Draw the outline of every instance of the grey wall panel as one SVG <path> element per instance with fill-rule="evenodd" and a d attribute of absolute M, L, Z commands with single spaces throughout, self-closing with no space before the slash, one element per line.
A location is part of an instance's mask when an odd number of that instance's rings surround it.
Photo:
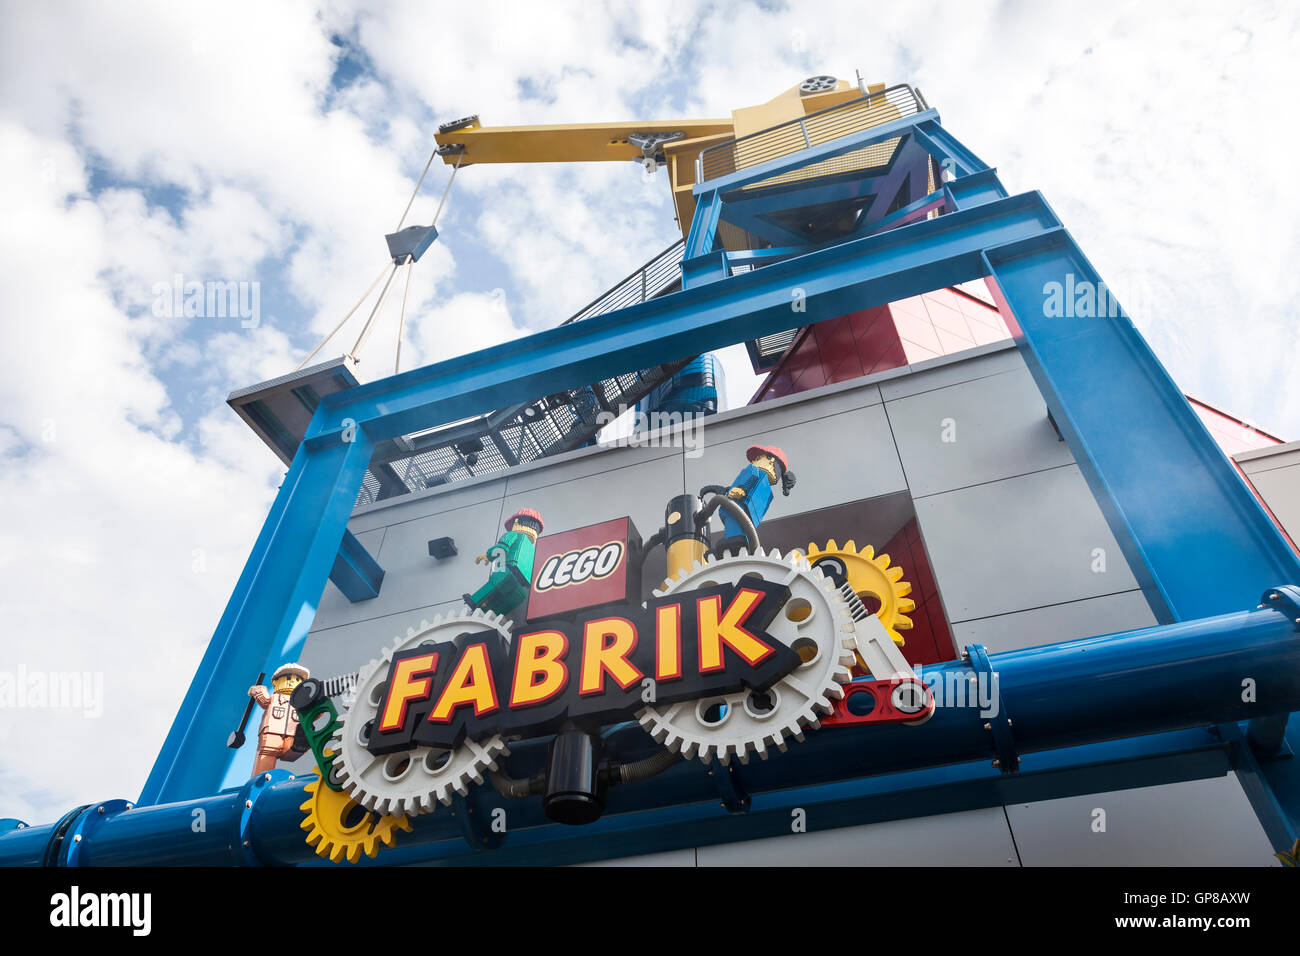
<path fill-rule="evenodd" d="M 1245 473 L 1252 474 L 1261 471 L 1300 465 L 1300 441 L 1293 441 L 1288 443 L 1240 453 L 1232 457 L 1237 462 Z"/>
<path fill-rule="evenodd" d="M 662 524 L 664 507 L 669 499 L 683 492 L 682 458 L 674 454 L 533 489 L 509 494 L 504 503 L 504 515 L 522 507 L 532 508 L 542 514 L 547 534 L 574 528 L 629 514 L 641 535 L 648 537 Z"/>
<path fill-rule="evenodd" d="M 505 494 L 512 496 L 553 485 L 573 481 L 595 475 L 616 473 L 633 466 L 663 459 L 680 459 L 684 449 L 673 446 L 663 447 L 647 444 L 628 445 L 583 451 L 570 455 L 559 456 L 542 464 L 509 472 Z M 654 437 L 655 442 L 680 441 L 682 436 L 658 433 Z M 649 435 L 640 440 L 650 441 Z M 676 467 L 681 474 L 679 461 Z"/>
<path fill-rule="evenodd" d="M 1141 591 L 1136 590 L 1122 593 L 1014 613 L 956 623 L 951 627 L 958 647 L 974 643 L 983 644 L 991 654 L 1151 626 L 1158 623 Z"/>
<path fill-rule="evenodd" d="M 795 834 L 759 840 L 704 847 L 697 849 L 698 866 L 1016 866 L 1018 860 L 1002 808 L 990 808 L 918 818 Z"/>
<path fill-rule="evenodd" d="M 865 379 L 859 379 L 760 403 L 706 418 L 704 424 L 704 436 L 707 443 L 720 443 L 750 436 L 758 433 L 818 419 L 859 408 L 881 404 L 881 393 L 875 382 L 887 376 L 872 376 Z M 892 370 L 891 374 L 905 370 Z"/>
<path fill-rule="evenodd" d="M 506 478 L 499 477 L 480 481 L 474 481 L 448 489 L 440 489 L 406 495 L 399 498 L 364 506 L 356 511 L 348 526 L 354 534 L 432 514 L 453 510 L 484 502 L 503 498 L 506 492 Z"/>
<path fill-rule="evenodd" d="M 1024 866 L 1086 866 L 1091 865 L 1154 866 L 1262 866 L 1279 865 L 1234 773 L 1223 777 L 1010 806 L 1006 808 Z M 1095 810 L 1104 810 L 1105 832 L 1094 832 Z"/>
<path fill-rule="evenodd" d="M 406 635 L 408 628 L 418 628 L 423 620 L 432 623 L 436 615 L 463 608 L 463 603 L 458 600 L 420 607 L 374 619 L 310 631 L 301 656 L 301 662 L 317 676 L 330 677 L 352 672 L 379 655 L 383 648 L 391 645 Z"/>
<path fill-rule="evenodd" d="M 458 600 L 465 591 L 472 592 L 486 580 L 487 573 L 483 566 L 474 564 L 474 558 L 499 537 L 502 506 L 501 500 L 488 500 L 477 504 L 417 516 L 415 510 L 405 505 L 391 512 L 406 519 L 366 535 L 382 534 L 382 544 L 372 553 L 386 572 L 378 596 L 365 602 L 350 603 L 331 585 L 327 585 L 313 625 L 317 629 L 368 620 L 443 602 Z M 431 538 L 453 536 L 459 553 L 452 558 L 437 560 L 428 555 L 427 543 Z"/>
<path fill-rule="evenodd" d="M 1076 464 L 918 499 L 915 503 L 920 527 L 950 622 L 964 621 L 1133 590 L 1138 586 Z M 1099 548 L 1105 562 L 1105 571 L 1093 571 Z"/>
<path fill-rule="evenodd" d="M 1294 541 L 1300 542 L 1300 462 L 1290 465 L 1249 473 L 1249 479 L 1283 528 Z"/>
<path fill-rule="evenodd" d="M 768 514 L 781 517 L 905 490 L 906 484 L 882 406 L 873 405 L 782 428 L 761 429 L 748 436 L 721 442 L 710 441 L 702 458 L 685 460 L 687 486 L 692 492 L 707 484 L 728 485 L 747 463 L 746 450 L 751 444 L 775 445 L 785 450 L 798 481 L 789 498 L 777 492 Z"/>
<path fill-rule="evenodd" d="M 484 565 L 476 564 L 475 557 L 496 541 L 502 532 L 503 504 L 499 501 L 487 501 L 480 504 L 429 515 L 390 526 L 387 530 L 379 559 L 386 572 L 380 595 L 373 603 L 384 602 L 380 609 L 394 612 L 459 599 L 463 593 L 475 590 L 485 582 L 488 573 Z M 454 537 L 458 551 L 457 556 L 439 560 L 428 555 L 427 541 L 442 536 Z"/>
<path fill-rule="evenodd" d="M 1045 404 L 1027 369 L 1017 369 L 917 394 L 885 404 L 886 409 L 911 493 L 918 497 L 1067 464 L 1073 461 L 1072 455 L 1049 421 Z"/>
<path fill-rule="evenodd" d="M 911 366 L 908 375 L 881 382 L 880 387 L 883 400 L 888 402 L 922 392 L 944 387 L 1007 371 L 1026 367 L 1014 345 L 1009 342 L 999 342 L 965 351 L 952 356 L 944 356 Z"/>

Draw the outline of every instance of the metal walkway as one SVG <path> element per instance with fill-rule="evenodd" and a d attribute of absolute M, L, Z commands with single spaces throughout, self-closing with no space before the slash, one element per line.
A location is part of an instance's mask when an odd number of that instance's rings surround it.
<path fill-rule="evenodd" d="M 509 407 L 481 416 L 379 444 L 369 467 L 357 503 L 366 504 L 503 470 L 520 464 L 579 448 L 593 441 L 608 419 L 597 420 L 602 411 L 617 415 L 630 408 L 690 361 L 689 357 L 671 364 L 659 365 Z M 562 323 L 567 325 L 680 290 L 680 266 L 685 240 L 681 238 Z"/>

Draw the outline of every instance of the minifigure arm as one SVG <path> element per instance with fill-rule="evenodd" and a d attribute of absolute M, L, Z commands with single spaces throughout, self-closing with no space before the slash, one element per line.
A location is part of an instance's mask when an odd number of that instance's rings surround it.
<path fill-rule="evenodd" d="M 729 492 L 729 496 L 733 498 L 740 498 L 749 496 L 757 484 L 758 479 L 766 480 L 766 474 L 752 464 L 746 466 L 736 478 Z"/>
<path fill-rule="evenodd" d="M 525 534 L 516 532 L 510 535 L 508 543 L 504 538 L 506 562 L 511 565 L 517 565 L 523 562 L 526 557 L 531 555 L 533 547 L 532 539 Z"/>
<path fill-rule="evenodd" d="M 258 685 L 249 688 L 249 696 L 260 706 L 265 709 L 270 704 L 271 696 L 264 686 Z"/>

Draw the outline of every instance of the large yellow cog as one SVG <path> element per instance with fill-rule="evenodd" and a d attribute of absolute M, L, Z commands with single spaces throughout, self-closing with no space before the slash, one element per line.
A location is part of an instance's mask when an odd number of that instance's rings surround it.
<path fill-rule="evenodd" d="M 363 851 L 371 859 L 377 855 L 380 843 L 392 847 L 397 830 L 411 831 L 412 825 L 407 816 L 383 815 L 365 810 L 351 800 L 345 792 L 337 792 L 322 784 L 318 767 L 317 777 L 304 788 L 309 797 L 299 808 L 307 813 L 299 828 L 308 831 L 305 842 L 314 847 L 316 854 L 337 863 L 344 858 L 351 863 L 358 862 Z"/>
<path fill-rule="evenodd" d="M 903 579 L 903 568 L 891 565 L 889 554 L 876 555 L 872 546 L 867 544 L 860 552 L 852 539 L 841 547 L 832 538 L 823 549 L 810 542 L 806 554 L 809 562 L 815 565 L 819 559 L 832 556 L 838 558 L 843 562 L 850 586 L 869 607 L 878 602 L 879 606 L 876 614 L 896 644 L 902 647 L 905 638 L 898 631 L 912 629 L 913 623 L 906 613 L 915 610 L 915 602 L 906 596 L 913 590 L 911 584 Z"/>

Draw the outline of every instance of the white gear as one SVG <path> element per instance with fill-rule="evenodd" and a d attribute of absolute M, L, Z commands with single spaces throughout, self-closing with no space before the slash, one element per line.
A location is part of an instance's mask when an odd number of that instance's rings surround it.
<path fill-rule="evenodd" d="M 771 746 L 784 752 L 790 739 L 803 740 L 806 727 L 819 727 L 819 716 L 831 713 L 834 701 L 844 697 L 841 684 L 850 680 L 856 634 L 849 607 L 838 590 L 797 551 L 782 557 L 779 551 L 766 552 L 761 548 L 751 555 L 743 548 L 737 556 L 716 559 L 712 555 L 667 583 L 656 595 L 726 583 L 737 583 L 748 574 L 790 587 L 791 596 L 768 628 L 768 634 L 799 652 L 806 662 L 778 681 L 766 695 L 756 695 L 748 690 L 703 700 L 692 700 L 646 708 L 638 714 L 639 723 L 659 742 L 688 759 L 695 757 L 706 763 L 715 758 L 727 765 L 733 755 L 747 763 L 750 749 L 766 760 Z"/>
<path fill-rule="evenodd" d="M 334 763 L 337 779 L 351 799 L 366 809 L 386 815 L 430 813 L 438 802 L 450 805 L 453 793 L 467 795 L 470 783 L 482 783 L 485 773 L 497 769 L 499 759 L 510 752 L 501 734 L 477 742 L 467 738 L 454 750 L 424 746 L 384 755 L 373 755 L 366 747 L 367 726 L 375 719 L 383 696 L 381 691 L 394 653 L 426 643 L 442 643 L 464 632 L 497 631 L 509 642 L 511 623 L 500 616 L 483 610 L 460 609 L 435 618 L 432 624 L 424 621 L 360 670 L 353 704 L 341 718 L 341 725 L 329 745 L 338 755 Z"/>

